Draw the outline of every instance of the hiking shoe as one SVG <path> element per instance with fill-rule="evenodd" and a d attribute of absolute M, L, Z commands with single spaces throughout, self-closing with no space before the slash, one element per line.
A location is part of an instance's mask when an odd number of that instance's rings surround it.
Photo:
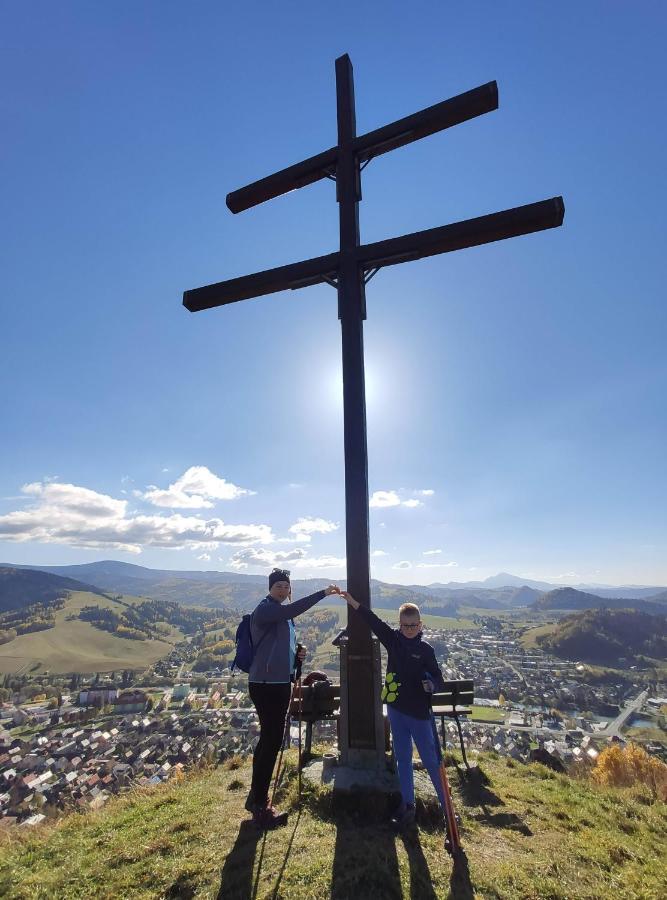
<path fill-rule="evenodd" d="M 270 806 L 265 809 L 266 828 L 272 829 L 287 825 L 289 813 L 280 811 Z"/>
<path fill-rule="evenodd" d="M 390 823 L 393 829 L 397 831 L 401 831 L 415 823 L 415 808 L 414 804 L 410 804 L 404 805 L 402 804 L 390 819 Z"/>
<path fill-rule="evenodd" d="M 256 807 L 253 812 L 253 824 L 261 830 L 272 830 L 287 824 L 288 818 L 288 813 L 279 811 L 272 807 L 267 806 L 265 807 Z"/>

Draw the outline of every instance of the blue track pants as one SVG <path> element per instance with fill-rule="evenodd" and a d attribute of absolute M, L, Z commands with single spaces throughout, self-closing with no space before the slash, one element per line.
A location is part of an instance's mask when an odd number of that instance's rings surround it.
<path fill-rule="evenodd" d="M 444 809 L 444 795 L 440 773 L 440 756 L 432 718 L 420 719 L 408 716 L 387 705 L 388 717 L 390 723 L 402 797 L 405 804 L 414 804 L 415 800 L 413 768 L 412 763 L 412 745 L 413 739 L 420 757 L 431 778 L 441 804 Z"/>

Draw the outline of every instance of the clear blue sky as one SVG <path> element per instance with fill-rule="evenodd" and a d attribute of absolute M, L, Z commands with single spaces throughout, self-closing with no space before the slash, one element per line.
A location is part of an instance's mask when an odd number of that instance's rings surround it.
<path fill-rule="evenodd" d="M 333 184 L 327 180 L 233 217 L 225 207 L 225 193 L 336 143 L 334 58 L 347 51 L 354 63 L 359 133 L 496 78 L 500 110 L 382 157 L 365 170 L 361 240 L 373 241 L 563 194 L 567 206 L 564 228 L 381 271 L 368 287 L 367 347 L 370 490 L 377 496 L 370 514 L 374 577 L 404 583 L 478 580 L 499 571 L 564 582 L 667 584 L 665 208 L 667 199 L 664 52 L 667 7 L 660 2 L 337 3 L 92 3 L 67 1 L 0 4 L 0 100 L 2 107 L 2 438 L 0 442 L 0 561 L 58 565 L 113 557 L 151 566 L 262 572 L 279 560 L 301 575 L 343 576 L 344 530 L 340 336 L 335 291 L 325 285 L 192 315 L 181 306 L 182 290 L 331 251 L 339 239 Z"/>

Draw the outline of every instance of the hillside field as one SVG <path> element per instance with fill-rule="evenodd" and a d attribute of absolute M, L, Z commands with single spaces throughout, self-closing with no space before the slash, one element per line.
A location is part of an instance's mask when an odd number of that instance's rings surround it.
<path fill-rule="evenodd" d="M 55 611 L 56 626 L 51 629 L 20 635 L 8 643 L 0 645 L 0 674 L 38 673 L 47 670 L 54 673 L 81 673 L 102 672 L 120 669 L 143 669 L 170 652 L 172 644 L 183 638 L 180 630 L 173 628 L 167 641 L 146 640 L 140 641 L 121 638 L 97 628 L 88 622 L 77 620 L 67 621 L 67 617 L 78 612 L 83 606 L 98 606 L 121 610 L 123 606 L 110 598 L 85 592 L 72 592 L 63 609 Z M 123 603 L 141 602 L 138 598 L 123 597 Z"/>
<path fill-rule="evenodd" d="M 523 634 L 520 640 L 521 644 L 527 649 L 534 649 L 538 647 L 537 638 L 543 635 L 554 633 L 558 627 L 557 623 L 553 623 L 531 628 Z"/>

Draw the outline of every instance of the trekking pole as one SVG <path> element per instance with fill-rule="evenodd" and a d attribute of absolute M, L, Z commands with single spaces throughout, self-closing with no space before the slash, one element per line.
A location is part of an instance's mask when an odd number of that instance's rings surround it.
<path fill-rule="evenodd" d="M 301 674 L 300 674 L 297 682 L 299 690 L 298 711 L 299 709 L 298 722 L 298 805 L 300 806 L 301 801 L 302 781 L 302 689 Z"/>
<path fill-rule="evenodd" d="M 294 696 L 294 691 L 296 686 L 296 682 L 291 690 L 289 702 L 283 731 L 283 735 L 280 752 L 278 759 L 273 788 L 269 806 L 273 806 L 274 800 L 278 785 L 280 781 L 283 756 L 289 733 L 290 724 L 291 708 Z"/>
<path fill-rule="evenodd" d="M 457 817 L 454 809 L 448 780 L 446 772 L 445 757 L 440 745 L 438 738 L 437 728 L 435 717 L 432 715 L 432 721 L 434 736 L 440 759 L 440 764 L 439 769 L 444 798 L 444 807 L 447 836 L 445 843 L 445 847 L 452 856 L 461 852 L 462 848 L 458 827 Z M 444 742 L 444 723 L 443 725 L 443 744 Z"/>
<path fill-rule="evenodd" d="M 277 766 L 273 789 L 269 806 L 273 806 L 275 795 L 280 782 L 282 773 L 281 771 L 284 752 L 289 737 L 291 717 L 291 711 L 297 685 L 298 684 L 300 688 L 301 671 L 301 660 L 297 658 L 297 662 L 295 680 L 291 690 L 285 721 L 283 733 L 283 738 Z"/>
<path fill-rule="evenodd" d="M 445 801 L 445 814 L 449 843 L 448 851 L 453 856 L 461 851 L 462 847 L 459 834 L 457 822 L 446 772 L 444 756 L 440 765 L 440 772 Z"/>

